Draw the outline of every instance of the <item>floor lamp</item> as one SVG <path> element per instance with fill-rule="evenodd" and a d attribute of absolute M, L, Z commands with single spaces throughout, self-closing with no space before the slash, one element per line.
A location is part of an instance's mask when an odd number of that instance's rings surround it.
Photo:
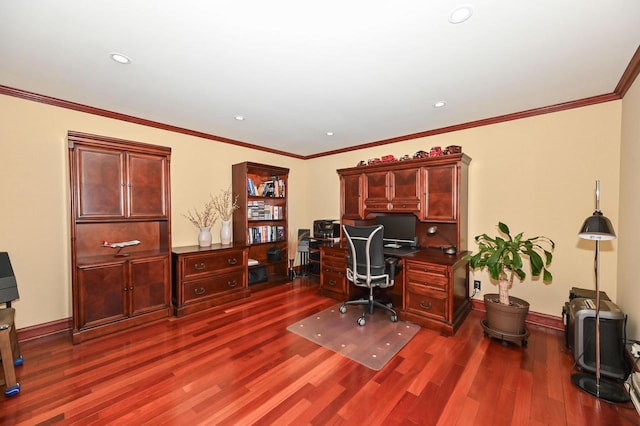
<path fill-rule="evenodd" d="M 612 402 L 627 402 L 630 398 L 624 387 L 615 383 L 601 380 L 600 333 L 600 301 L 599 278 L 599 245 L 601 240 L 612 240 L 616 238 L 615 232 L 609 219 L 602 214 L 599 207 L 600 193 L 600 182 L 596 179 L 596 209 L 592 216 L 588 217 L 584 222 L 578 236 L 583 239 L 596 240 L 594 265 L 595 273 L 596 306 L 595 313 L 595 360 L 596 366 L 595 377 L 590 374 L 584 373 L 573 374 L 571 379 L 574 384 L 581 389 L 597 398 Z"/>

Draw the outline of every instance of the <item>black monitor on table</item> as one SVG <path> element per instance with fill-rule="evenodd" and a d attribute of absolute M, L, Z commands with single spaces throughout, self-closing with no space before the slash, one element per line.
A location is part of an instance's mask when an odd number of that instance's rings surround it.
<path fill-rule="evenodd" d="M 414 247 L 417 245 L 416 228 L 416 223 L 417 219 L 414 215 L 394 214 L 390 214 L 388 215 L 380 215 L 376 217 L 376 224 L 380 224 L 384 226 L 384 243 L 385 247 L 395 248 L 404 247 Z"/>

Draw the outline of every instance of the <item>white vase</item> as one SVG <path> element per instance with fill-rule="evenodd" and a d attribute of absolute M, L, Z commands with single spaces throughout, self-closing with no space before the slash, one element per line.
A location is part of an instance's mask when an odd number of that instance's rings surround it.
<path fill-rule="evenodd" d="M 200 227 L 200 230 L 198 234 L 198 242 L 200 247 L 207 247 L 211 246 L 212 242 L 212 236 L 210 231 L 210 227 Z"/>
<path fill-rule="evenodd" d="M 225 245 L 231 243 L 231 233 L 230 220 L 222 220 L 222 224 L 221 228 L 220 233 L 221 244 Z"/>

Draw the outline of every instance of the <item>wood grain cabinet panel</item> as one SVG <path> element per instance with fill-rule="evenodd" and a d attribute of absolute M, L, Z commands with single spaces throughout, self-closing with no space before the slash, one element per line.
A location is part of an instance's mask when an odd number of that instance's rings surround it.
<path fill-rule="evenodd" d="M 421 219 L 434 222 L 455 222 L 458 217 L 458 186 L 457 182 L 458 178 L 458 170 L 456 164 L 445 165 L 429 167 L 424 167 L 422 170 L 424 186 L 426 187 L 425 195 L 422 200 L 423 205 Z"/>
<path fill-rule="evenodd" d="M 364 219 L 364 206 L 362 200 L 362 188 L 363 174 L 358 171 L 353 174 L 340 175 L 341 197 L 341 205 L 342 217 L 346 219 Z"/>
<path fill-rule="evenodd" d="M 74 178 L 77 203 L 77 218 L 107 218 L 116 219 L 125 217 L 125 153 L 111 149 L 79 145 L 76 149 L 76 153 L 74 157 L 77 174 Z"/>

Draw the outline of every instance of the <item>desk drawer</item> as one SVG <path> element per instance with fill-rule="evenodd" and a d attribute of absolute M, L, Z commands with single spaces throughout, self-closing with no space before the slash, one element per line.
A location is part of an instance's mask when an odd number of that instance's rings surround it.
<path fill-rule="evenodd" d="M 405 292 L 405 306 L 407 311 L 426 317 L 432 317 L 439 320 L 448 320 L 447 315 L 448 310 L 447 307 L 448 299 L 446 293 L 433 291 L 421 285 L 408 283 Z"/>
<path fill-rule="evenodd" d="M 323 269 L 321 286 L 323 290 L 324 290 L 341 295 L 347 294 L 347 283 L 346 276 L 344 270 L 339 272 L 335 271 L 325 268 Z"/>
<path fill-rule="evenodd" d="M 185 279 L 192 277 L 217 271 L 223 269 L 234 267 L 241 267 L 243 263 L 243 250 L 227 250 L 222 253 L 211 253 L 194 256 L 189 256 L 184 259 L 183 275 L 182 278 Z"/>
<path fill-rule="evenodd" d="M 406 271 L 407 283 L 417 285 L 419 285 L 441 291 L 447 291 L 449 280 L 448 271 L 446 266 L 427 263 L 420 263 L 408 261 L 406 264 Z"/>
<path fill-rule="evenodd" d="M 243 289 L 243 282 L 244 272 L 241 270 L 222 274 L 215 275 L 208 277 L 194 280 L 184 283 L 184 303 L 219 295 L 224 292 Z"/>
<path fill-rule="evenodd" d="M 345 248 L 329 247 L 321 247 L 321 258 L 322 268 L 324 269 L 328 268 L 337 271 L 345 271 L 347 264 L 346 256 L 347 252 Z"/>
<path fill-rule="evenodd" d="M 339 260 L 338 260 L 331 258 L 327 259 L 327 257 L 323 258 L 322 265 L 323 269 L 329 269 L 335 271 L 345 271 L 347 267 L 346 261 L 345 259 Z"/>

